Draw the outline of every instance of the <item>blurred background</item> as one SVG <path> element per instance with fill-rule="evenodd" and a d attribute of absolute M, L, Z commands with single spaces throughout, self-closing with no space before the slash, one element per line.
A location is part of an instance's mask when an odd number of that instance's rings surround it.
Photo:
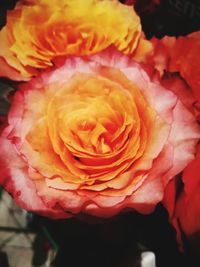
<path fill-rule="evenodd" d="M 43 229 L 37 229 L 32 225 L 33 221 L 33 216 L 25 211 L 21 210 L 13 201 L 11 197 L 5 191 L 1 190 L 0 203 L 0 267 L 22 267 L 43 266 L 50 267 L 55 254 L 57 249 L 56 245 L 50 242 L 52 241 L 48 234 L 47 230 Z"/>
<path fill-rule="evenodd" d="M 0 209 L 0 267 L 7 267 L 91 267 L 140 267 L 141 253 L 145 251 L 153 251 L 156 256 L 156 267 L 183 267 L 194 266 L 197 259 L 186 243 L 186 254 L 179 253 L 174 230 L 167 221 L 167 212 L 159 205 L 153 214 L 146 216 L 131 212 L 123 213 L 113 218 L 105 220 L 91 220 L 87 218 L 87 223 L 84 218 L 78 219 L 72 219 L 55 221 L 25 212 L 15 205 L 8 193 L 1 190 Z"/>

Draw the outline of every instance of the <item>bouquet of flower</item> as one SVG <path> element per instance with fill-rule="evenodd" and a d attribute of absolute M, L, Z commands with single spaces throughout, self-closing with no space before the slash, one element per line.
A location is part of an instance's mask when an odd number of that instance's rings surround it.
<path fill-rule="evenodd" d="M 0 76 L 13 84 L 16 90 L 6 95 L 2 84 L 3 99 L 11 103 L 8 114 L 3 113 L 1 117 L 0 148 L 0 183 L 13 197 L 17 204 L 28 211 L 55 219 L 75 217 L 93 217 L 108 218 L 120 213 L 130 211 L 148 214 L 153 212 L 158 203 L 162 203 L 169 212 L 169 218 L 177 232 L 177 239 L 181 247 L 183 235 L 191 241 L 199 242 L 200 222 L 200 175 L 199 171 L 200 157 L 199 141 L 200 137 L 199 117 L 200 107 L 200 32 L 196 31 L 185 36 L 175 37 L 164 36 L 161 40 L 156 37 L 147 39 L 140 22 L 145 20 L 145 14 L 150 14 L 159 8 L 160 1 L 125 1 L 121 3 L 117 0 L 19 0 L 13 10 L 7 11 L 6 22 L 0 31 Z"/>

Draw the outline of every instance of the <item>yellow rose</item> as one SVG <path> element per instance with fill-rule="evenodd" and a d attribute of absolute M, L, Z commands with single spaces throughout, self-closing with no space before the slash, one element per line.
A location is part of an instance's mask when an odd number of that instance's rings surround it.
<path fill-rule="evenodd" d="M 37 74 L 38 70 L 47 68 L 54 65 L 55 61 L 65 56 L 73 55 L 80 56 L 92 54 L 99 52 L 110 46 L 114 46 L 120 51 L 126 54 L 133 54 L 138 44 L 141 34 L 141 26 L 139 18 L 131 7 L 126 6 L 115 0 L 55 0 L 29 0 L 25 1 L 19 0 L 14 10 L 8 12 L 7 17 L 7 23 L 0 33 L 1 44 L 0 45 L 0 59 L 1 65 L 6 65 L 1 68 L 0 75 L 17 80 L 30 77 Z"/>

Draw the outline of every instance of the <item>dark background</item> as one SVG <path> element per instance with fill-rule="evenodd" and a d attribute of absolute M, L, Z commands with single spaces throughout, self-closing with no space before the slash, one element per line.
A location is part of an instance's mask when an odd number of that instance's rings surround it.
<path fill-rule="evenodd" d="M 166 35 L 176 36 L 189 34 L 191 32 L 196 31 L 200 29 L 200 0 L 160 0 L 160 5 L 156 6 L 154 10 L 149 11 L 148 7 L 151 0 L 137 0 L 135 8 L 141 18 L 143 29 L 147 37 L 150 38 L 153 36 L 160 38 Z M 122 0 L 121 2 L 126 2 Z"/>

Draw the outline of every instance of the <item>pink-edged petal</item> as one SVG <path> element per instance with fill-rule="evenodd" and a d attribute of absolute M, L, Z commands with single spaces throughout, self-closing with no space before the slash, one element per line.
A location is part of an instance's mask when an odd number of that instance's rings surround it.
<path fill-rule="evenodd" d="M 36 191 L 35 185 L 28 175 L 27 165 L 23 161 L 17 154 L 17 152 L 9 141 L 3 138 L 0 138 L 1 153 L 6 154 L 6 157 L 1 157 L 0 162 L 0 182 L 8 192 L 12 194 L 14 198 L 16 203 L 20 205 L 23 208 L 29 211 L 50 216 L 54 218 L 65 218 L 70 217 L 62 210 L 52 209 L 46 206 L 38 195 Z"/>

